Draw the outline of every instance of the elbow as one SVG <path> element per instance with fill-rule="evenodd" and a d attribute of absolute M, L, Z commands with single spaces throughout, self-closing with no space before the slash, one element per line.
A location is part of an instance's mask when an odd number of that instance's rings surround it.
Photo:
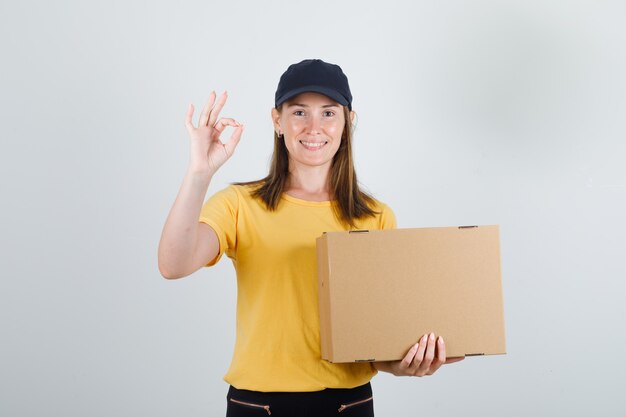
<path fill-rule="evenodd" d="M 180 277 L 176 276 L 178 275 L 172 274 L 166 271 L 160 270 L 161 275 L 164 279 L 168 280 L 172 280 L 180 278 Z"/>
<path fill-rule="evenodd" d="M 162 277 L 166 279 L 167 280 L 173 280 L 181 278 L 186 276 L 189 274 L 182 273 L 182 272 L 175 269 L 170 268 L 166 265 L 163 262 L 159 261 L 158 266 L 159 271 Z"/>
<path fill-rule="evenodd" d="M 158 262 L 158 268 L 162 277 L 168 280 L 173 280 L 189 276 L 199 268 L 193 266 L 194 264 L 193 259 L 182 259 L 181 257 L 173 256 L 169 253 L 160 251 L 157 256 Z"/>
<path fill-rule="evenodd" d="M 181 268 L 176 265 L 175 259 L 168 255 L 168 253 L 160 246 L 157 253 L 158 269 L 162 277 L 168 280 L 172 280 L 184 277 L 186 275 L 181 273 Z"/>
<path fill-rule="evenodd" d="M 158 267 L 159 269 L 159 271 L 162 277 L 168 280 L 176 279 L 178 277 L 169 270 L 162 265 L 160 263 Z"/>

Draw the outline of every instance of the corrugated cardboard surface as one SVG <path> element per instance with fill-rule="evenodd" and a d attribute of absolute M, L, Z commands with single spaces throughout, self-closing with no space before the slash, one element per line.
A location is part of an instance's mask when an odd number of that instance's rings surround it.
<path fill-rule="evenodd" d="M 479 226 L 384 230 L 375 230 L 363 232 L 329 232 L 317 239 L 321 339 L 322 357 L 332 362 L 377 361 L 402 359 L 410 347 L 425 333 L 433 332 L 444 337 L 448 357 L 481 354 L 505 354 L 505 342 L 498 226 Z"/>

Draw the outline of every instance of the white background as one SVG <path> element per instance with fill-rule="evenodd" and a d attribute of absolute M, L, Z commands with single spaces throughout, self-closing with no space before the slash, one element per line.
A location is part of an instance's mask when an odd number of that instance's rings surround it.
<path fill-rule="evenodd" d="M 223 416 L 227 386 L 221 379 L 228 366 L 234 342 L 235 297 L 234 272 L 229 260 L 178 281 L 163 280 L 157 269 L 156 251 L 161 229 L 182 180 L 188 157 L 188 138 L 182 121 L 189 101 L 200 107 L 212 89 L 229 91 L 230 99 L 222 114 L 243 121 L 247 128 L 235 155 L 219 173 L 210 188 L 209 194 L 232 182 L 264 177 L 272 145 L 270 111 L 278 78 L 288 65 L 310 57 L 340 64 L 350 79 L 358 121 L 354 145 L 359 177 L 368 190 L 395 209 L 400 227 L 500 224 L 508 355 L 474 358 L 444 368 L 433 377 L 409 379 L 380 374 L 373 379 L 377 416 L 454 415 L 509 416 L 555 416 L 624 415 L 623 377 L 626 373 L 624 321 L 626 209 L 626 4 L 622 1 L 283 1 L 202 1 L 188 2 L 108 1 L 0 2 L 0 121 L 1 249 L 0 272 L 0 416 Z"/>

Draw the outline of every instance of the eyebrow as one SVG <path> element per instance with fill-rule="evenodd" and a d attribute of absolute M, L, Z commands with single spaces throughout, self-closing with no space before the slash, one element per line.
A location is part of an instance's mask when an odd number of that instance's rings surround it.
<path fill-rule="evenodd" d="M 302 107 L 310 107 L 309 105 L 297 103 L 291 103 L 293 104 L 288 104 L 289 109 L 291 107 L 299 106 Z M 326 104 L 328 105 L 323 105 L 322 108 L 336 107 L 340 107 L 339 106 L 338 104 Z"/>

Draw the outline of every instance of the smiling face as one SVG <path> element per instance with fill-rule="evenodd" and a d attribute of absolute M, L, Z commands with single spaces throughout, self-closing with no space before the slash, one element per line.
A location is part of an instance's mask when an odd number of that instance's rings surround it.
<path fill-rule="evenodd" d="M 290 170 L 299 166 L 325 166 L 330 169 L 332 160 L 340 145 L 345 123 L 344 111 L 341 105 L 328 97 L 317 93 L 303 93 L 282 104 L 281 110 L 273 109 L 272 116 L 276 132 L 284 135 L 284 140 L 289 156 Z"/>

